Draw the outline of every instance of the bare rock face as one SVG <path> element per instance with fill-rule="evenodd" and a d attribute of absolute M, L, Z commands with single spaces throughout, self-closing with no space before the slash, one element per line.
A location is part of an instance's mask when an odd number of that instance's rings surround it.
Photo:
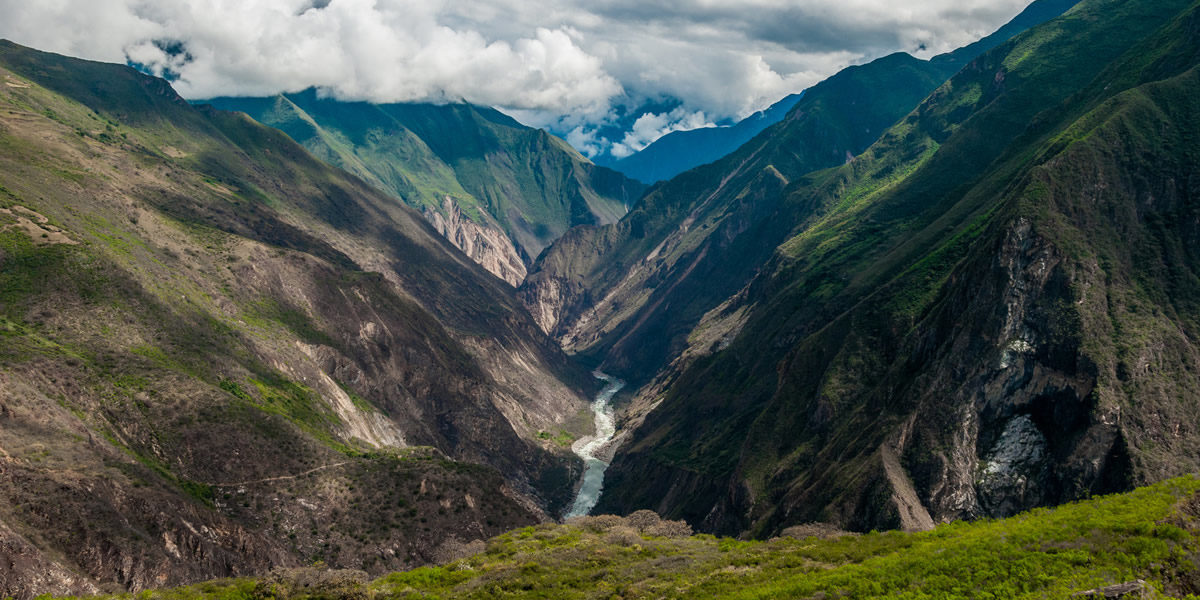
<path fill-rule="evenodd" d="M 548 334 L 554 333 L 560 322 L 561 315 L 566 303 L 565 297 L 566 293 L 564 289 L 567 284 L 559 277 L 552 277 L 542 276 L 536 284 L 522 287 L 520 296 L 526 307 L 542 331 Z"/>
<path fill-rule="evenodd" d="M 474 261 L 496 276 L 514 286 L 519 286 L 526 276 L 526 266 L 509 237 L 497 227 L 489 227 L 478 224 L 463 215 L 457 204 L 448 196 L 443 199 L 442 211 L 425 210 L 424 214 L 437 231 Z"/>
<path fill-rule="evenodd" d="M 1018 415 L 1008 422 L 994 446 L 985 458 L 977 484 L 977 488 L 981 503 L 991 512 L 1006 514 L 1014 512 L 1014 508 L 1038 502 L 1036 491 L 1043 475 L 1043 462 L 1046 452 L 1047 440 L 1027 415 Z"/>

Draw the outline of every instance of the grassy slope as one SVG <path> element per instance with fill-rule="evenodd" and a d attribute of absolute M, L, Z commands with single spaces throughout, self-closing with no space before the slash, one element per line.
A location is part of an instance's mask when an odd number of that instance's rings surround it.
<path fill-rule="evenodd" d="M 317 161 L 284 135 L 236 115 L 193 109 L 162 82 L 129 69 L 48 55 L 3 42 L 0 46 L 0 376 L 0 497 L 0 537 L 18 566 L 3 576 L 3 592 L 24 596 L 52 564 L 62 568 L 38 590 L 85 589 L 94 583 L 136 588 L 251 571 L 323 557 L 333 563 L 383 569 L 430 560 L 447 532 L 465 541 L 538 518 L 518 495 L 569 490 L 560 450 L 533 437 L 582 409 L 581 395 L 556 377 L 583 379 L 536 329 L 504 286 L 454 250 L 416 214 L 347 174 Z M 434 445 L 457 460 L 501 462 L 508 481 L 492 469 L 434 460 L 398 479 L 362 478 L 376 463 L 394 460 L 371 445 L 395 443 L 400 436 L 406 444 Z M 417 513 L 372 510 L 368 521 L 360 511 L 367 502 L 407 502 Z M 391 490 L 388 485 L 422 474 L 428 485 Z M 399 552 L 380 557 L 373 546 L 392 543 Z"/>
<path fill-rule="evenodd" d="M 336 597 L 411 598 L 810 598 L 837 596 L 860 598 L 1061 598 L 1083 590 L 1141 579 L 1160 592 L 1179 598 L 1200 591 L 1195 561 L 1200 554 L 1199 483 L 1192 477 L 1173 480 L 1123 495 L 1101 497 L 1048 510 L 1043 508 L 1005 520 L 950 524 L 922 534 L 891 532 L 829 538 L 780 538 L 765 542 L 744 542 L 709 536 L 677 538 L 651 535 L 607 518 L 588 518 L 569 525 L 546 525 L 516 530 L 488 541 L 486 550 L 460 562 L 389 575 L 364 586 L 348 586 Z M 238 580 L 143 594 L 145 600 L 206 598 L 237 599 L 253 597 L 254 580 Z"/>
<path fill-rule="evenodd" d="M 644 474 L 652 463 L 677 465 L 708 496 L 681 513 L 697 519 L 712 515 L 713 502 L 736 514 L 753 505 L 748 521 L 766 529 L 797 519 L 823 519 L 862 526 L 899 525 L 880 466 L 879 444 L 898 444 L 923 501 L 940 517 L 1013 509 L 989 502 L 969 465 L 982 464 L 1004 425 L 1014 414 L 1030 414 L 1044 433 L 1055 461 L 1033 490 L 1016 494 L 1016 506 L 1068 500 L 1095 488 L 1192 469 L 1192 437 L 1172 438 L 1169 422 L 1194 430 L 1193 313 L 1194 257 L 1185 249 L 1194 235 L 1194 190 L 1177 182 L 1196 167 L 1186 141 L 1192 139 L 1195 49 L 1195 13 L 1169 21 L 1186 4 L 1085 2 L 1063 18 L 1025 34 L 971 64 L 849 166 L 813 175 L 793 192 L 779 219 L 802 224 L 750 292 L 755 311 L 735 345 L 686 371 L 628 454 L 654 457 L 614 465 Z M 616 506 L 654 505 L 665 490 L 656 488 L 632 505 L 607 497 Z M 1111 470 L 1089 470 L 1073 461 L 1090 454 Z M 721 478 L 733 472 L 745 486 L 731 494 Z M 1152 360 L 1165 375 L 1126 366 Z M 1118 429 L 1103 426 L 1115 411 L 1127 415 Z M 977 418 L 961 441 L 963 410 Z M 1031 351 L 1010 344 L 1024 336 L 1034 342 Z M 1016 371 L 993 367 L 1016 358 Z M 1124 347 L 1125 359 L 1114 358 L 1113 347 Z M 722 474 L 712 483 L 697 473 Z"/>
<path fill-rule="evenodd" d="M 611 171 L 594 166 L 566 144 L 544 132 L 525 127 L 494 110 L 466 105 L 376 105 L 319 98 L 314 90 L 267 99 L 221 98 L 211 101 L 219 108 L 246 112 L 259 121 L 281 129 L 322 158 L 352 172 L 416 208 L 442 212 L 442 198 L 450 196 L 464 214 L 481 225 L 500 227 L 530 261 L 572 225 L 603 224 L 617 220 L 640 194 L 642 186 Z"/>

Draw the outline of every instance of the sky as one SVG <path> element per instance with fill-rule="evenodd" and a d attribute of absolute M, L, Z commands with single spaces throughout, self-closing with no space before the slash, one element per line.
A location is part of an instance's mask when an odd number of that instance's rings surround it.
<path fill-rule="evenodd" d="M 923 57 L 954 49 L 987 35 L 1021 11 L 1031 0 L 399 0 L 0 0 L 0 37 L 39 49 L 102 61 L 139 64 L 146 71 L 169 77 L 183 97 L 262 96 L 317 87 L 340 99 L 380 102 L 465 101 L 499 108 L 527 124 L 557 131 L 587 155 L 627 156 L 667 132 L 739 120 L 846 67 L 901 50 Z"/>

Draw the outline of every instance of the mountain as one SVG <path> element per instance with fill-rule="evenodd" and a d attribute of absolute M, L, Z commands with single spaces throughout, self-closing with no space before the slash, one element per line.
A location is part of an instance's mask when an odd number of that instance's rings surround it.
<path fill-rule="evenodd" d="M 378 597 L 490 599 L 499 597 L 583 599 L 619 595 L 623 598 L 900 598 L 1191 598 L 1200 588 L 1194 565 L 1200 554 L 1200 533 L 1195 522 L 1200 513 L 1200 482 L 1189 476 L 1125 494 L 1108 496 L 1003 520 L 958 523 L 922 533 L 876 532 L 860 535 L 821 526 L 800 526 L 766 542 L 688 535 L 688 528 L 645 511 L 624 518 L 607 515 L 521 529 L 489 540 L 476 554 L 455 563 L 391 574 L 369 582 L 366 574 L 310 568 L 276 572 L 262 578 L 210 582 L 199 586 L 146 593 L 147 600 L 260 597 L 268 589 L 279 595 L 340 599 Z"/>
<path fill-rule="evenodd" d="M 1030 4 L 1019 14 L 995 32 L 975 42 L 951 52 L 936 56 L 930 59 L 934 62 L 962 65 L 1003 43 L 1026 30 L 1064 14 L 1077 4 L 1080 0 L 1039 0 Z"/>
<path fill-rule="evenodd" d="M 580 353 L 638 383 L 646 382 L 688 346 L 688 337 L 704 315 L 744 287 L 790 230 L 790 223 L 762 221 L 787 186 L 810 171 L 842 164 L 865 149 L 961 66 L 948 60 L 923 61 L 901 52 L 842 71 L 809 89 L 793 107 L 785 121 L 772 126 L 727 157 L 652 187 L 626 217 L 611 226 L 574 228 L 539 257 L 520 293 L 538 323 L 569 351 Z"/>
<path fill-rule="evenodd" d="M 632 381 L 645 382 L 686 345 L 686 337 L 703 315 L 745 285 L 755 269 L 769 257 L 773 244 L 756 232 L 746 232 L 793 176 L 842 162 L 866 148 L 884 129 L 901 117 L 944 80 L 944 69 L 904 54 L 895 54 L 862 66 L 849 68 L 809 89 L 784 122 L 773 126 L 726 158 L 654 186 L 620 223 L 604 227 L 582 227 L 571 230 L 541 256 L 520 290 L 537 322 L 569 351 L 594 356 Z M 873 94 L 878 89 L 892 89 L 890 94 Z"/>
<path fill-rule="evenodd" d="M 792 107 L 800 100 L 802 94 L 793 94 L 731 126 L 702 128 L 668 133 L 636 153 L 623 158 L 596 161 L 637 180 L 650 183 L 668 180 L 693 168 L 713 162 L 731 153 L 770 126 L 783 120 Z M 947 77 L 975 57 L 1000 44 L 1022 31 L 1062 14 L 1076 4 L 1079 0 L 1043 0 L 1032 4 L 994 33 L 967 46 L 931 59 L 931 63 L 947 67 Z M 872 94 L 890 94 L 893 90 L 883 88 L 872 90 Z"/>
<path fill-rule="evenodd" d="M 732 152 L 768 127 L 782 120 L 793 106 L 800 100 L 802 94 L 791 94 L 764 110 L 755 113 L 731 126 L 702 128 L 668 133 L 634 154 L 616 160 L 599 162 L 638 181 L 653 183 L 665 180 L 698 166 L 712 162 Z"/>
<path fill-rule="evenodd" d="M 572 226 L 609 224 L 621 218 L 645 187 L 608 169 L 597 167 L 563 141 L 543 131 L 526 127 L 493 109 L 464 104 L 374 104 L 325 98 L 312 89 L 268 98 L 220 98 L 203 101 L 223 110 L 244 112 L 259 122 L 282 130 L 316 156 L 355 175 L 422 212 L 454 244 L 494 274 L 516 286 L 523 280 L 528 264 L 550 243 Z"/>
<path fill-rule="evenodd" d="M 797 177 L 783 177 L 767 166 L 756 174 L 728 173 L 723 181 L 779 181 L 767 196 L 764 184 L 745 188 L 741 229 L 716 224 L 729 242 L 702 246 L 654 290 L 716 288 L 708 264 L 738 264 L 725 256 L 761 258 L 740 288 L 685 332 L 688 350 L 638 396 L 643 419 L 615 456 L 598 509 L 618 513 L 648 507 L 709 530 L 767 536 L 793 524 L 815 521 L 852 529 L 924 529 L 954 519 L 1007 516 L 1022 510 L 1117 490 L 1200 469 L 1200 349 L 1200 192 L 1194 176 L 1200 166 L 1200 3 L 1189 0 L 1085 0 L 1071 10 L 975 59 L 847 164 Z M 629 319 L 641 325 L 657 318 L 648 302 Z M 680 228 L 684 234 L 714 223 L 695 219 Z M 678 214 L 696 214 L 694 203 Z"/>
<path fill-rule="evenodd" d="M 3 41 L 0 52 L 0 596 L 143 589 L 324 561 L 333 566 L 383 571 L 439 560 L 509 528 L 546 519 L 568 503 L 580 461 L 548 437 L 567 438 L 590 431 L 586 401 L 596 386 L 534 324 L 511 289 L 451 246 L 420 214 L 354 176 L 318 160 L 282 133 L 240 115 L 188 104 L 166 82 L 127 68 L 42 53 Z"/>

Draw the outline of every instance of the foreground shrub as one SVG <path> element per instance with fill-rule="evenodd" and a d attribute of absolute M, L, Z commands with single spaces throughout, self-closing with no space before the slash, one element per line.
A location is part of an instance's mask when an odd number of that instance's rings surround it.
<path fill-rule="evenodd" d="M 344 569 L 328 569 L 320 566 L 285 569 L 275 569 L 261 579 L 255 587 L 250 598 L 254 600 L 370 600 L 370 595 L 367 588 L 368 576 L 364 571 Z"/>

